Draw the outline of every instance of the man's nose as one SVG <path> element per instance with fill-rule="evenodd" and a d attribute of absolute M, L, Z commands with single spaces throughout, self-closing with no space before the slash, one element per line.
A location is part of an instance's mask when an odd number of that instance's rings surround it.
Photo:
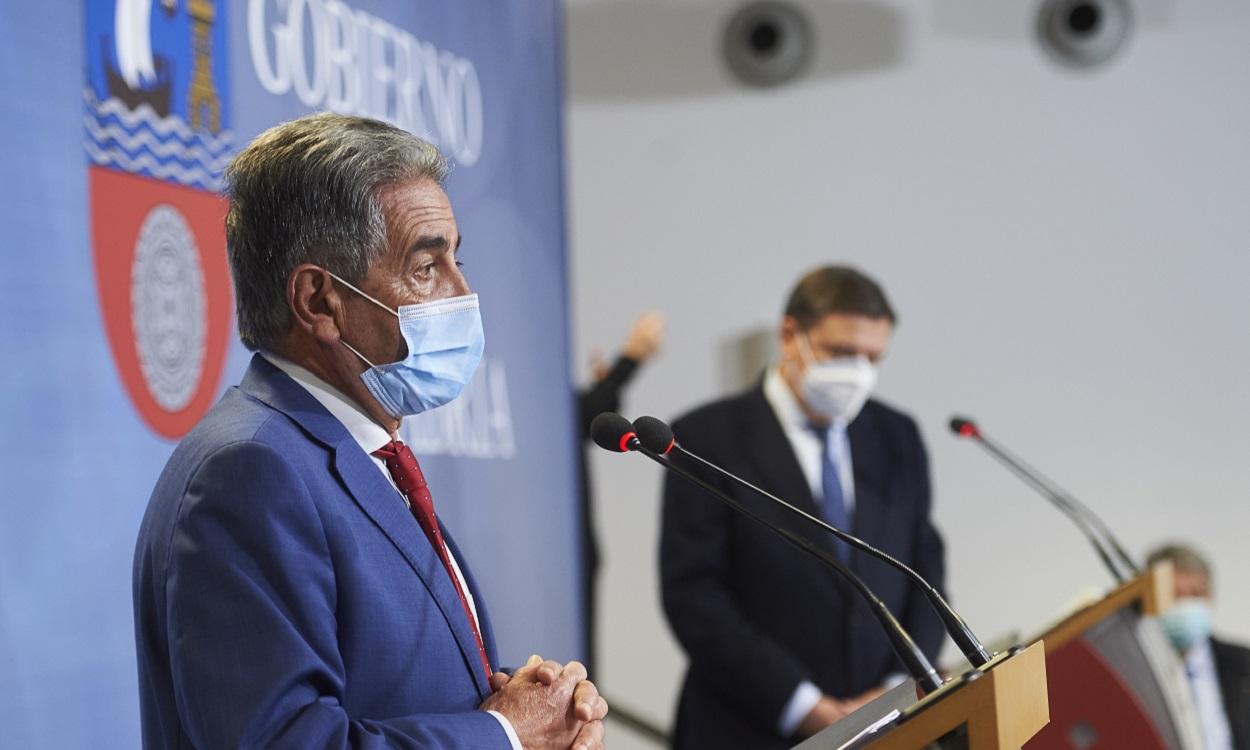
<path fill-rule="evenodd" d="M 459 267 L 455 267 L 455 272 L 452 281 L 452 294 L 448 296 L 464 296 L 472 293 L 470 286 L 467 279 Z"/>

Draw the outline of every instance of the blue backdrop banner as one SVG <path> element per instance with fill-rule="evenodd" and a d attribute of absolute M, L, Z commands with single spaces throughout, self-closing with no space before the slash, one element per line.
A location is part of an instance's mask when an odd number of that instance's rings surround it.
<path fill-rule="evenodd" d="M 224 243 L 221 172 L 233 154 L 264 128 L 311 111 L 330 110 L 385 119 L 436 143 L 455 163 L 448 189 L 465 240 L 460 256 L 481 302 L 487 337 L 486 358 L 465 395 L 449 406 L 405 422 L 403 436 L 421 457 L 443 517 L 470 558 L 492 609 L 503 663 L 518 663 L 534 651 L 565 660 L 582 656 L 573 399 L 569 375 L 562 173 L 560 17 L 557 0 L 458 0 L 87 0 L 0 5 L 0 215 L 7 267 L 0 279 L 0 326 L 7 355 L 0 398 L 3 426 L 0 449 L 0 747 L 136 747 L 140 744 L 130 585 L 131 555 L 147 497 L 174 444 L 242 373 L 250 356 L 238 343 Z"/>

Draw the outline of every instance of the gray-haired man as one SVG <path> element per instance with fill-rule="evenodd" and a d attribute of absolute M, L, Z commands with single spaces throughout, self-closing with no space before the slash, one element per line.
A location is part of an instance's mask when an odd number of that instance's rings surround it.
<path fill-rule="evenodd" d="M 1148 565 L 1170 560 L 1174 567 L 1174 590 L 1176 601 L 1175 608 L 1159 617 L 1164 631 L 1183 659 L 1208 750 L 1250 750 L 1250 649 L 1212 638 L 1211 624 L 1212 578 L 1210 565 L 1202 555 L 1192 548 L 1181 544 L 1169 544 L 1152 551 L 1148 557 Z"/>
<path fill-rule="evenodd" d="M 461 237 L 443 185 L 447 164 L 432 146 L 388 124 L 324 113 L 286 123 L 261 134 L 236 158 L 229 170 L 228 246 L 243 342 L 257 352 L 246 375 L 178 446 L 153 492 L 138 540 L 133 570 L 144 743 L 149 747 L 229 747 L 600 748 L 607 706 L 577 661 L 564 665 L 534 657 L 511 677 L 497 672 L 490 620 L 466 560 L 436 516 L 433 495 L 410 451 L 395 438 L 402 418 L 453 400 L 471 376 L 484 346 L 477 302 L 455 260 Z"/>

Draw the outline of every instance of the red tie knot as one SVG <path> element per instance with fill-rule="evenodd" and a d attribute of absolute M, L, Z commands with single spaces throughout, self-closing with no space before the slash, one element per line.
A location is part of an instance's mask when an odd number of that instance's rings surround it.
<path fill-rule="evenodd" d="M 406 449 L 406 447 L 400 440 L 392 440 L 373 452 L 372 455 L 383 460 L 390 460 L 399 456 L 401 450 Z"/>
<path fill-rule="evenodd" d="M 399 440 L 394 440 L 372 453 L 374 456 L 383 460 L 395 483 L 406 496 L 424 512 L 433 514 L 433 502 L 428 490 L 425 478 L 415 457 L 409 448 Z"/>

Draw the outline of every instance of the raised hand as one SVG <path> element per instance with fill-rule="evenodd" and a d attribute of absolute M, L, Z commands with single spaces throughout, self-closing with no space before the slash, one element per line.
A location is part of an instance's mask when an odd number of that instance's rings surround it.
<path fill-rule="evenodd" d="M 664 318 L 659 312 L 649 312 L 638 317 L 633 324 L 622 347 L 622 354 L 638 362 L 644 362 L 656 353 L 662 344 L 664 336 Z"/>

